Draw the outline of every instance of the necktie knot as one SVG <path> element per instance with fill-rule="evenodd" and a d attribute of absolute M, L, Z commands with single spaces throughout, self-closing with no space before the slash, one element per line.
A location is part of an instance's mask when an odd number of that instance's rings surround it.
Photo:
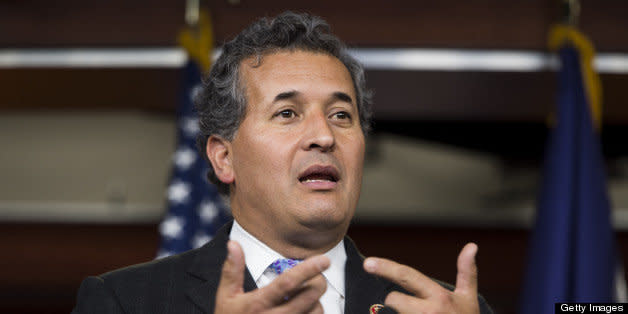
<path fill-rule="evenodd" d="M 283 273 L 285 271 L 295 266 L 301 262 L 302 262 L 302 260 L 290 259 L 278 259 L 272 263 L 269 267 L 273 272 L 279 275 Z"/>

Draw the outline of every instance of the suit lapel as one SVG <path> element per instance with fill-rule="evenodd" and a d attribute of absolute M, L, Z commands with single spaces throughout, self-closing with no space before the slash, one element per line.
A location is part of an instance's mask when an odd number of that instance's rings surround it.
<path fill-rule="evenodd" d="M 187 272 L 192 278 L 188 281 L 192 282 L 186 292 L 191 302 L 198 306 L 204 313 L 213 313 L 215 304 L 215 298 L 218 285 L 220 280 L 222 267 L 225 259 L 227 250 L 226 245 L 229 239 L 229 235 L 233 222 L 231 221 L 218 230 L 214 239 L 198 250 L 198 253 Z M 244 290 L 247 292 L 256 289 L 257 287 L 249 271 L 245 267 L 245 273 Z"/>
<path fill-rule="evenodd" d="M 368 273 L 362 268 L 364 257 L 360 254 L 352 240 L 348 237 L 345 237 L 345 247 L 347 255 L 347 260 L 345 268 L 345 314 L 365 314 L 370 313 L 370 307 L 375 304 L 383 304 L 388 293 L 394 290 L 395 285 Z M 385 308 L 376 313 L 380 314 L 386 313 L 392 309 Z"/>

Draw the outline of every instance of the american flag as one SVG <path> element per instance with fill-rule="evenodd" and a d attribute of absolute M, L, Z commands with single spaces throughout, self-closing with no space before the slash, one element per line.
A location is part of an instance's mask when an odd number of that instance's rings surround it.
<path fill-rule="evenodd" d="M 158 228 L 162 239 L 157 259 L 199 247 L 211 240 L 217 229 L 225 223 L 230 217 L 229 211 L 223 203 L 216 187 L 206 179 L 208 166 L 196 149 L 195 140 L 199 132 L 198 117 L 193 107 L 192 96 L 196 87 L 200 85 L 201 72 L 197 63 L 191 57 L 183 69 L 184 76 L 180 104 L 177 113 L 178 122 L 177 127 L 177 149 L 173 156 L 173 165 L 171 177 L 166 194 L 169 209 Z"/>

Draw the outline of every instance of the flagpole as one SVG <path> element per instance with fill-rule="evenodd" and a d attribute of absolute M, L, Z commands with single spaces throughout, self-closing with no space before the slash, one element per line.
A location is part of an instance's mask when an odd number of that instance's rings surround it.
<path fill-rule="evenodd" d="M 567 25 L 575 27 L 578 23 L 581 8 L 579 0 L 561 0 L 563 8 L 563 23 Z"/>
<path fill-rule="evenodd" d="M 186 0 L 185 21 L 188 26 L 193 28 L 197 26 L 198 25 L 200 8 L 200 0 Z"/>

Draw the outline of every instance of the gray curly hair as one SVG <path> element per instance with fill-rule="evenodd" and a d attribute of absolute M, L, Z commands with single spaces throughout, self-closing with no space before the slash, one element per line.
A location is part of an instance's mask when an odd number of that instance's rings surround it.
<path fill-rule="evenodd" d="M 239 76 L 239 70 L 242 60 L 255 56 L 260 63 L 263 56 L 282 50 L 293 51 L 298 50 L 329 54 L 339 59 L 347 68 L 352 78 L 356 94 L 356 99 L 362 131 L 365 135 L 369 132 L 371 123 L 370 92 L 366 90 L 363 66 L 349 55 L 344 44 L 334 35 L 330 33 L 330 27 L 322 18 L 305 14 L 285 12 L 272 19 L 262 18 L 252 24 L 223 46 L 222 53 L 213 65 L 208 75 L 194 97 L 194 102 L 199 115 L 200 132 L 197 138 L 197 148 L 209 164 L 208 179 L 217 186 L 221 194 L 229 195 L 229 187 L 218 179 L 206 154 L 206 146 L 210 135 L 217 135 L 227 140 L 231 141 L 246 112 L 246 100 L 244 83 Z"/>

